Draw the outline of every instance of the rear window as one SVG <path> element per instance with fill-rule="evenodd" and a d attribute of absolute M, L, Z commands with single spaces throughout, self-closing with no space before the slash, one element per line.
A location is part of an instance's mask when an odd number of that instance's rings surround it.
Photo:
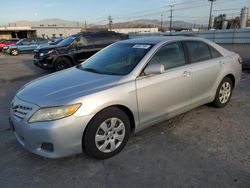
<path fill-rule="evenodd" d="M 188 50 L 189 55 L 191 63 L 193 63 L 207 60 L 211 59 L 211 57 L 209 47 L 206 43 L 198 41 L 187 41 L 186 43 Z"/>

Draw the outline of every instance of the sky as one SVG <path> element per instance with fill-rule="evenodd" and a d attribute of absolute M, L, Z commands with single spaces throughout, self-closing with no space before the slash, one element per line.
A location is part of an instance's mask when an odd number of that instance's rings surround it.
<path fill-rule="evenodd" d="M 114 22 L 128 21 L 130 20 L 146 18 L 155 19 L 160 19 L 162 13 L 163 17 L 163 20 L 169 20 L 170 10 L 169 5 L 174 5 L 173 10 L 173 20 L 181 20 L 193 23 L 202 24 L 207 22 L 209 13 L 210 3 L 206 0 L 115 0 L 42 0 L 0 0 L 0 25 L 6 25 L 10 22 L 14 22 L 20 20 L 24 20 L 33 21 L 52 18 L 57 18 L 81 22 L 87 21 L 88 24 L 104 24 L 108 22 L 108 16 L 111 15 Z M 250 7 L 250 0 L 216 0 L 213 7 L 213 15 L 215 16 L 221 13 L 226 13 L 230 17 L 239 15 L 241 8 L 245 6 Z"/>

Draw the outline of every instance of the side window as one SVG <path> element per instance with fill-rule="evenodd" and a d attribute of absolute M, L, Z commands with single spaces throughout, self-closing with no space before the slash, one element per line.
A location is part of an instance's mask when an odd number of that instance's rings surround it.
<path fill-rule="evenodd" d="M 215 49 L 213 47 L 209 46 L 212 58 L 217 58 L 222 56 L 220 52 L 219 52 Z"/>
<path fill-rule="evenodd" d="M 87 46 L 88 44 L 88 42 L 86 38 L 82 36 L 81 35 L 78 39 L 77 37 L 76 44 L 78 47 Z"/>
<path fill-rule="evenodd" d="M 30 39 L 24 39 L 22 43 L 24 45 L 30 45 L 31 42 Z"/>
<path fill-rule="evenodd" d="M 187 41 L 186 43 L 188 50 L 189 55 L 191 63 L 193 63 L 203 61 L 210 59 L 211 59 L 211 57 L 208 45 L 206 43 L 198 41 Z"/>
<path fill-rule="evenodd" d="M 38 41 L 35 39 L 30 39 L 30 43 L 32 44 L 36 44 Z"/>
<path fill-rule="evenodd" d="M 47 43 L 47 40 L 43 38 L 40 38 L 38 39 L 39 43 Z"/>
<path fill-rule="evenodd" d="M 165 69 L 165 70 L 180 66 L 184 65 L 185 63 L 185 57 L 182 45 L 180 42 L 176 42 L 178 43 L 172 43 L 162 47 L 159 51 L 157 51 L 150 61 L 149 64 L 160 64 L 164 65 Z"/>

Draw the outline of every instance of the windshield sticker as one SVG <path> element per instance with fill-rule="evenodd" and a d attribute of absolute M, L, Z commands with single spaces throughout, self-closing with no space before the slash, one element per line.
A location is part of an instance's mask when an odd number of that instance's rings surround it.
<path fill-rule="evenodd" d="M 132 47 L 134 48 L 146 49 L 150 48 L 151 45 L 145 45 L 137 44 Z"/>

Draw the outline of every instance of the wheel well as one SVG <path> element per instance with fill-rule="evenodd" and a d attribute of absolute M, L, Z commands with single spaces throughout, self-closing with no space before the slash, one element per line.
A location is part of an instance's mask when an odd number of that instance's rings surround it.
<path fill-rule="evenodd" d="M 233 87 L 234 89 L 235 83 L 235 79 L 234 75 L 230 74 L 226 75 L 225 77 L 231 78 L 229 79 L 232 81 Z"/>
<path fill-rule="evenodd" d="M 64 55 L 60 56 L 58 56 L 54 61 L 55 63 L 58 59 L 63 58 L 65 58 L 69 60 L 71 63 L 73 67 L 74 65 L 74 61 L 72 57 Z"/>
<path fill-rule="evenodd" d="M 135 127 L 135 121 L 134 116 L 132 112 L 128 107 L 121 105 L 115 105 L 111 107 L 116 107 L 120 109 L 128 115 L 130 121 L 131 127 L 131 131 L 134 131 Z"/>

